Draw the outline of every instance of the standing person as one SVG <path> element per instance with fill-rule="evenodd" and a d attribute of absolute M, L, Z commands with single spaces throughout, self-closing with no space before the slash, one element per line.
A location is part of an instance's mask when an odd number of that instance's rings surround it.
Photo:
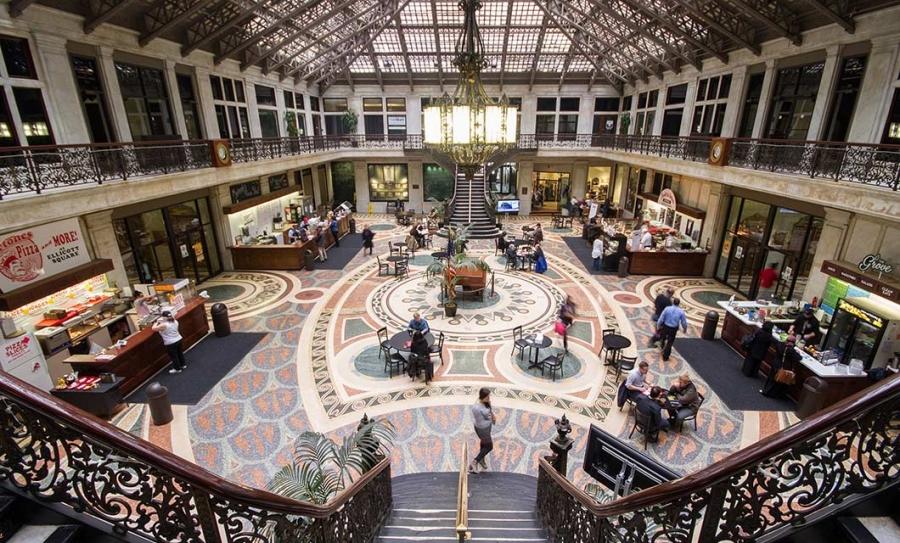
<path fill-rule="evenodd" d="M 373 248 L 374 246 L 373 241 L 375 234 L 367 224 L 362 232 L 363 246 L 365 255 L 367 250 L 369 255 L 373 255 Z"/>
<path fill-rule="evenodd" d="M 640 246 L 641 250 L 645 250 L 649 249 L 653 247 L 653 237 L 648 226 L 644 225 L 641 230 Z"/>
<path fill-rule="evenodd" d="M 600 208 L 601 218 L 605 219 L 609 218 L 611 210 L 611 203 L 608 197 L 603 203 Z"/>
<path fill-rule="evenodd" d="M 774 339 L 772 333 L 774 326 L 773 321 L 765 321 L 760 329 L 756 330 L 748 342 L 742 345 L 746 351 L 746 355 L 742 367 L 742 372 L 749 377 L 754 377 L 756 376 L 761 363 Z"/>
<path fill-rule="evenodd" d="M 534 231 L 532 235 L 534 243 L 539 243 L 543 242 L 544 238 L 541 224 L 537 223 L 535 226 Z"/>
<path fill-rule="evenodd" d="M 288 231 L 288 239 L 289 243 L 294 243 L 299 240 L 300 236 L 300 230 L 298 224 L 295 223 L 291 225 Z"/>
<path fill-rule="evenodd" d="M 663 351 L 662 356 L 664 361 L 669 360 L 678 329 L 679 324 L 684 332 L 687 333 L 687 322 L 685 312 L 680 306 L 680 300 L 677 298 L 673 298 L 672 305 L 664 309 L 657 322 L 657 332 L 663 343 Z"/>
<path fill-rule="evenodd" d="M 666 289 L 658 294 L 654 301 L 654 313 L 652 319 L 655 324 L 658 321 L 660 316 L 664 310 L 672 304 L 672 300 L 674 296 L 675 291 L 673 287 L 667 287 Z M 655 346 L 660 340 L 658 328 L 650 340 L 651 346 Z"/>
<path fill-rule="evenodd" d="M 777 263 L 774 262 L 769 264 L 767 268 L 763 269 L 760 273 L 759 278 L 759 285 L 761 289 L 771 289 L 777 281 L 779 276 L 777 269 Z"/>
<path fill-rule="evenodd" d="M 593 242 L 591 255 L 593 260 L 593 270 L 598 272 L 601 271 L 601 267 L 603 255 L 604 251 L 602 238 L 598 236 Z"/>
<path fill-rule="evenodd" d="M 338 231 L 339 227 L 338 224 L 338 220 L 332 216 L 330 219 L 329 225 L 330 231 L 334 239 L 334 243 L 335 247 L 339 247 L 339 236 Z"/>
<path fill-rule="evenodd" d="M 171 374 L 181 373 L 187 366 L 182 348 L 182 337 L 179 332 L 179 323 L 169 311 L 164 311 L 161 316 L 152 327 L 153 330 L 160 334 L 167 352 L 172 362 L 173 367 L 167 371 Z"/>
<path fill-rule="evenodd" d="M 624 385 L 627 395 L 630 399 L 635 400 L 641 395 L 650 390 L 650 386 L 646 381 L 646 377 L 649 371 L 649 364 L 645 361 L 641 361 L 638 366 L 631 370 L 626 378 Z"/>
<path fill-rule="evenodd" d="M 795 348 L 797 337 L 791 334 L 784 343 L 778 345 L 777 353 L 772 362 L 766 381 L 763 386 L 759 391 L 762 395 L 769 397 L 776 398 L 784 397 L 788 383 L 782 383 L 775 379 L 780 369 L 787 370 L 793 372 L 796 365 L 800 362 L 802 358 Z"/>
<path fill-rule="evenodd" d="M 478 401 L 472 408 L 475 432 L 479 439 L 480 443 L 479 453 L 472 461 L 468 468 L 469 473 L 477 473 L 479 465 L 482 471 L 487 471 L 487 466 L 484 458 L 490 453 L 493 448 L 493 443 L 491 433 L 492 426 L 496 424 L 496 417 L 492 411 L 490 399 L 490 390 L 487 388 L 480 388 L 478 395 Z"/>
<path fill-rule="evenodd" d="M 576 313 L 576 305 L 571 296 L 567 296 L 564 302 L 561 306 L 558 317 L 559 323 L 563 326 L 557 326 L 557 330 L 563 339 L 564 351 L 568 353 L 567 334 L 568 328 L 573 324 Z"/>
<path fill-rule="evenodd" d="M 797 336 L 808 344 L 817 346 L 821 339 L 820 322 L 814 315 L 813 307 L 807 307 L 801 315 L 795 319 L 787 333 Z"/>
<path fill-rule="evenodd" d="M 326 252 L 327 239 L 323 226 L 318 226 L 316 232 L 315 240 L 318 252 L 320 262 L 327 261 L 327 250 Z"/>

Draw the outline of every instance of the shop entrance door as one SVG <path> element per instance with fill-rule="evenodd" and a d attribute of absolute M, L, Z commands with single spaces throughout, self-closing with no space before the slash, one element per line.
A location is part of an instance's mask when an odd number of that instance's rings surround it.
<path fill-rule="evenodd" d="M 754 299 L 757 289 L 757 279 L 764 251 L 757 242 L 741 237 L 736 237 L 732 248 L 725 282 L 730 286 L 748 298 Z"/>
<path fill-rule="evenodd" d="M 533 192 L 533 200 L 532 205 L 533 209 L 547 211 L 557 211 L 567 203 L 569 199 L 569 173 L 545 172 L 537 172 L 534 179 Z"/>
<path fill-rule="evenodd" d="M 197 284 L 212 277 L 209 265 L 202 228 L 196 228 L 177 233 L 175 237 L 174 249 L 181 273 L 180 277 L 193 278 Z"/>

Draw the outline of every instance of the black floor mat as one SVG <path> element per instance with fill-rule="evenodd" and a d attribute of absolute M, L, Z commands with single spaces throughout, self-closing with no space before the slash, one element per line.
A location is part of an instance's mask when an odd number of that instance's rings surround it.
<path fill-rule="evenodd" d="M 730 409 L 745 411 L 793 411 L 796 405 L 788 398 L 780 399 L 766 397 L 759 393 L 765 380 L 761 377 L 751 378 L 741 373 L 743 358 L 721 340 L 711 341 L 693 338 L 677 338 L 673 347 L 703 379 Z"/>
<path fill-rule="evenodd" d="M 181 405 L 195 405 L 237 365 L 267 333 L 233 333 L 225 337 L 217 337 L 212 333 L 184 354 L 189 367 L 180 374 L 169 374 L 166 368 L 142 387 L 136 390 L 126 400 L 133 403 L 147 403 L 146 390 L 150 383 L 157 382 L 167 387 L 171 403 Z"/>
<path fill-rule="evenodd" d="M 324 263 L 317 260 L 314 264 L 314 269 L 343 270 L 358 253 L 362 247 L 362 235 L 358 234 L 348 234 L 339 240 L 340 246 L 333 246 L 327 250 L 327 259 Z"/>
<path fill-rule="evenodd" d="M 615 275 L 616 271 L 605 271 L 607 270 L 595 271 L 593 268 L 593 258 L 591 257 L 592 247 L 582 237 L 564 236 L 562 238 L 570 249 L 577 257 L 587 272 L 593 275 Z"/>

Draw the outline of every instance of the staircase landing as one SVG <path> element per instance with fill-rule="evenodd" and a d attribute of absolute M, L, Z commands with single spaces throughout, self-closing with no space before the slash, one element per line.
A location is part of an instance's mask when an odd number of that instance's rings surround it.
<path fill-rule="evenodd" d="M 549 541 L 536 513 L 536 494 L 537 478 L 527 475 L 489 472 L 469 475 L 469 521 L 470 541 L 482 543 L 545 543 Z M 458 541 L 455 530 L 458 472 L 407 474 L 392 479 L 394 509 L 376 541 L 380 543 L 404 543 L 420 541 Z"/>

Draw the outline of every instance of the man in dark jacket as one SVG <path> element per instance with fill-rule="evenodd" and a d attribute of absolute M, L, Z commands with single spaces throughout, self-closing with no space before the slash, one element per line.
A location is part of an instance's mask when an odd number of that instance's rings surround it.
<path fill-rule="evenodd" d="M 744 346 L 746 353 L 745 359 L 742 365 L 742 372 L 749 377 L 755 377 L 762 361 L 765 357 L 771 344 L 775 341 L 772 333 L 775 324 L 771 321 L 766 321 L 751 337 L 749 341 Z"/>
<path fill-rule="evenodd" d="M 666 287 L 666 289 L 658 294 L 654 301 L 654 313 L 652 318 L 654 323 L 656 323 L 664 309 L 672 304 L 672 299 L 675 292 L 673 287 Z M 660 337 L 657 331 L 652 337 L 650 342 L 651 346 L 656 346 L 660 340 Z"/>
<path fill-rule="evenodd" d="M 650 424 L 649 432 L 651 437 L 657 435 L 659 430 L 668 431 L 670 423 L 667 417 L 662 416 L 662 406 L 661 401 L 664 391 L 661 387 L 652 387 L 649 396 L 645 394 L 640 394 L 635 403 L 636 408 L 641 414 L 649 416 Z"/>
<path fill-rule="evenodd" d="M 681 424 L 686 417 L 697 415 L 701 401 L 696 387 L 687 372 L 678 377 L 669 390 L 677 404 L 672 406 L 669 410 L 671 424 Z"/>

